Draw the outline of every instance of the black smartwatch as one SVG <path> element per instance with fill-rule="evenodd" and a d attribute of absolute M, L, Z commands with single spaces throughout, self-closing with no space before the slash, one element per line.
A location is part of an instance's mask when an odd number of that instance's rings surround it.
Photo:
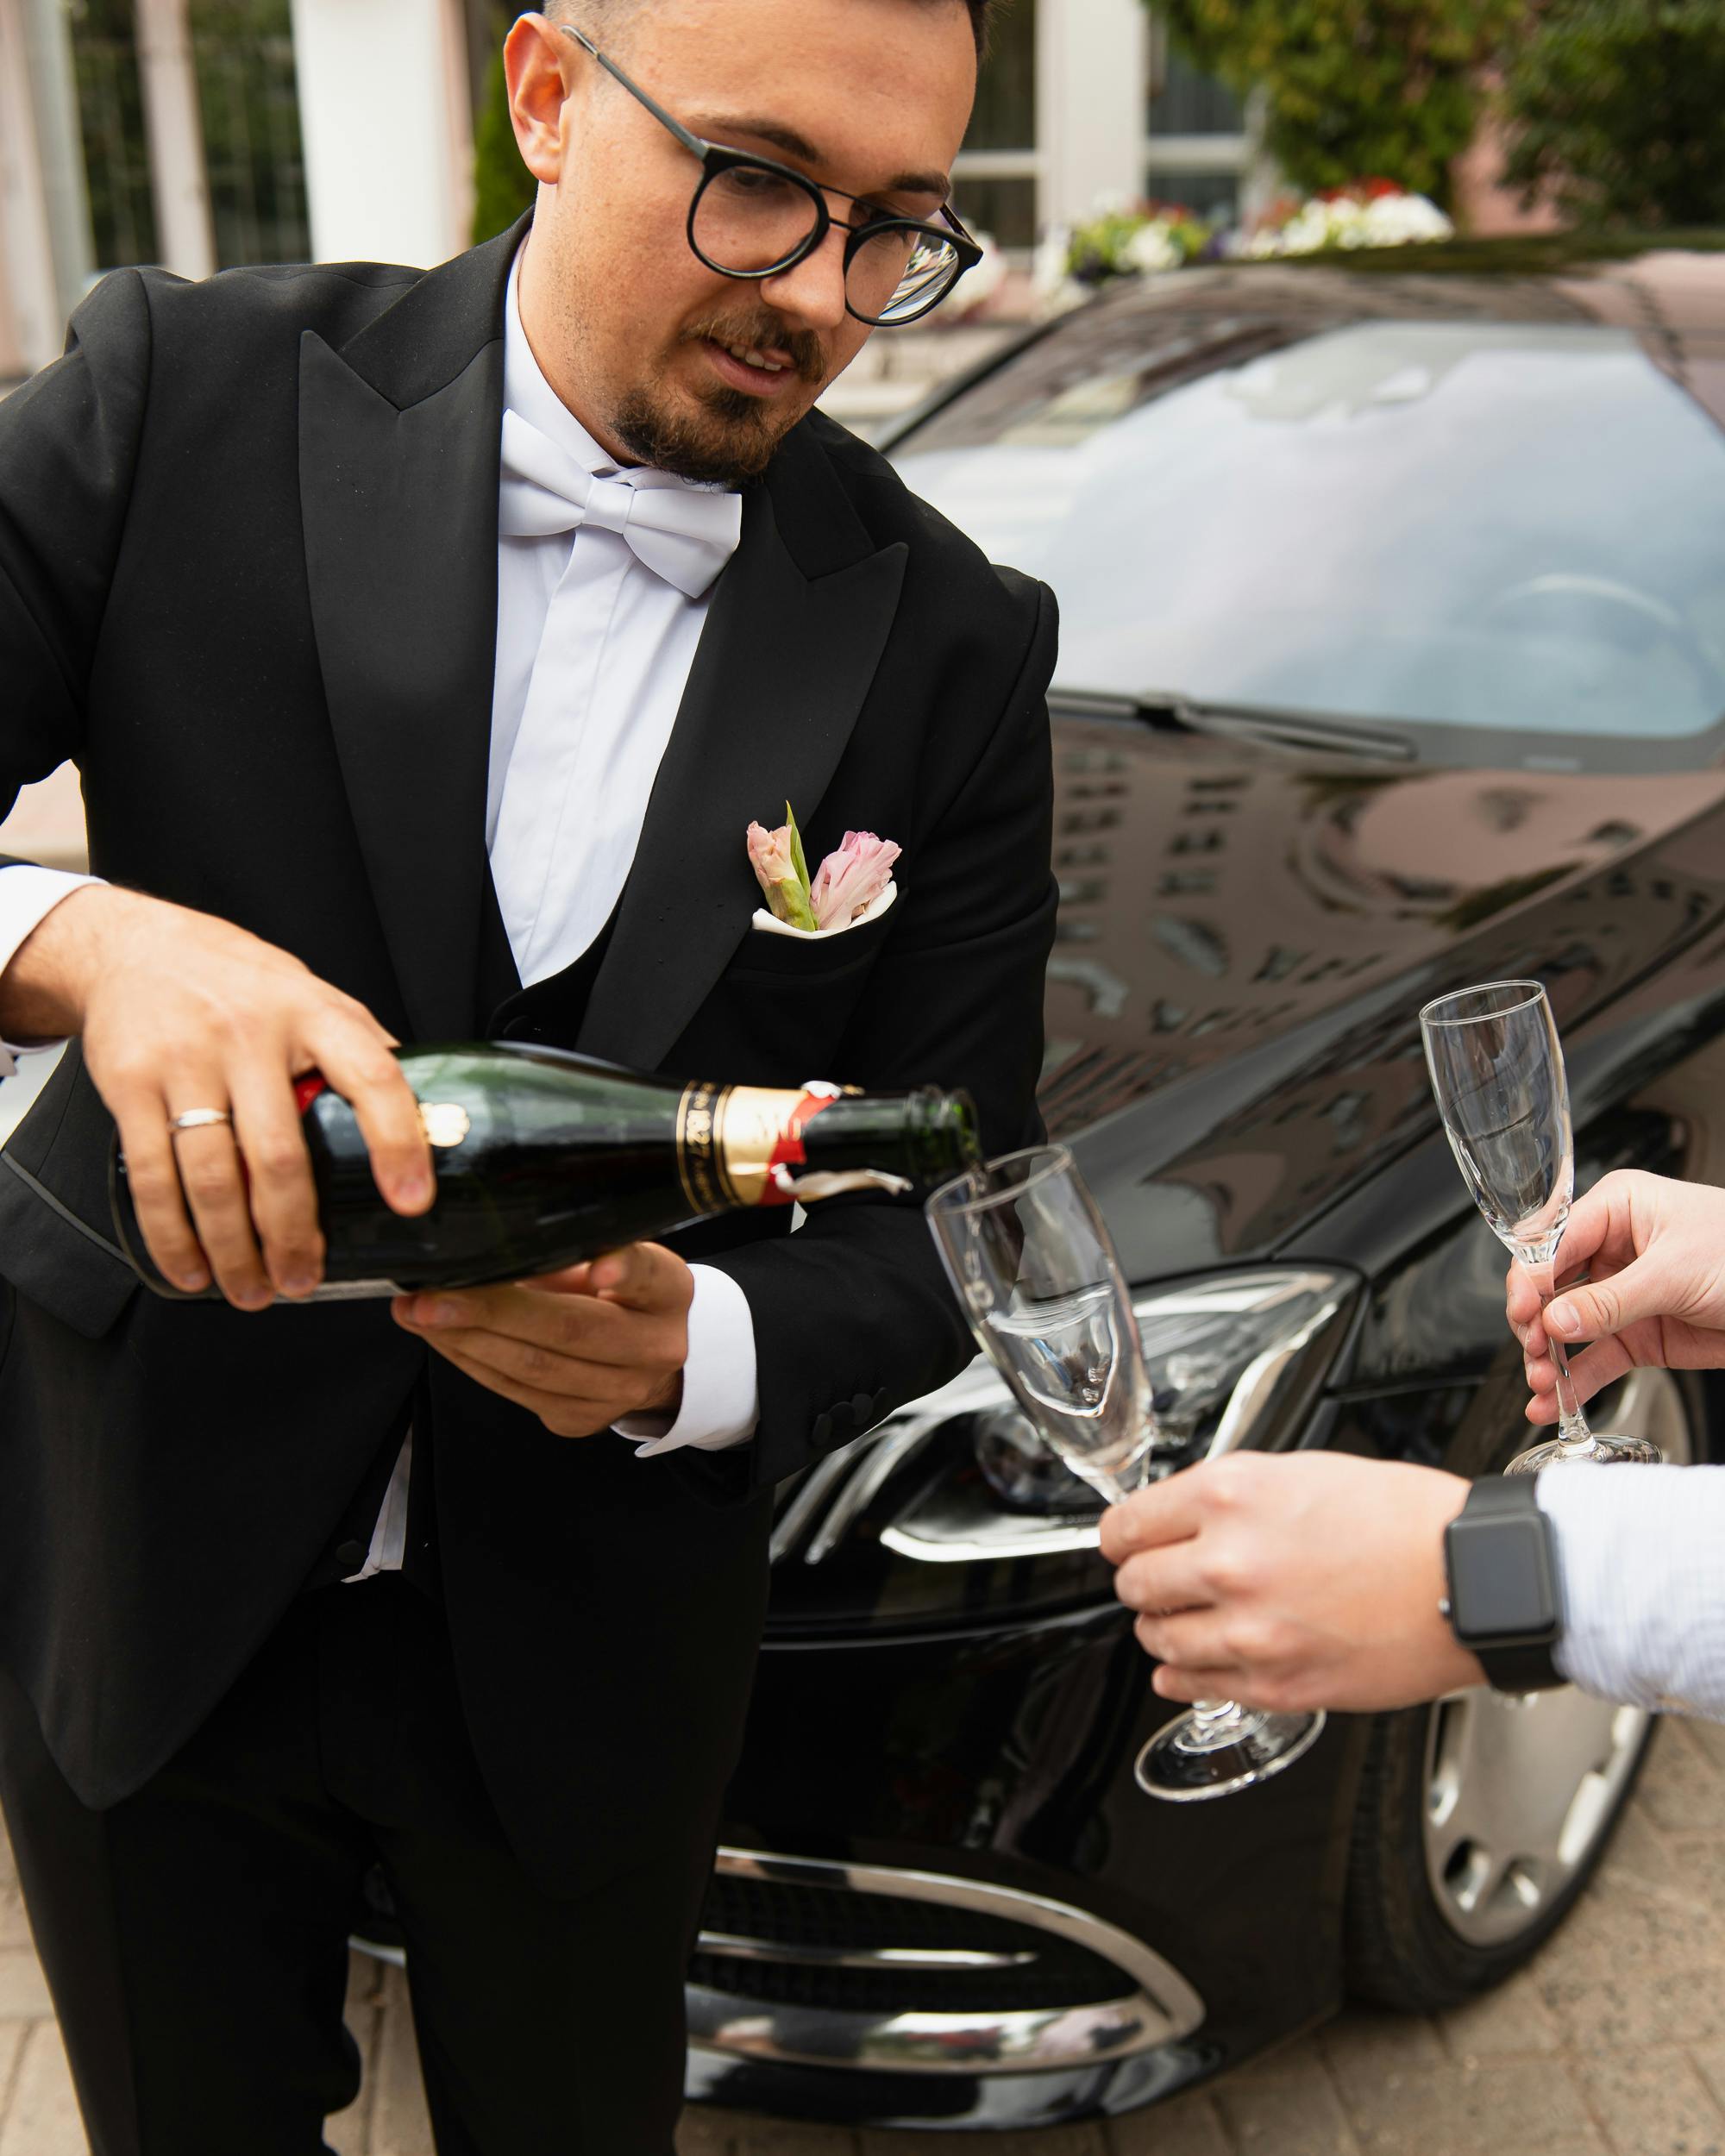
<path fill-rule="evenodd" d="M 1518 1694 L 1559 1687 L 1566 1682 L 1555 1667 L 1551 1650 L 1564 1629 L 1553 1525 L 1537 1504 L 1535 1476 L 1494 1476 L 1476 1479 L 1463 1510 L 1445 1531 L 1445 1561 L 1448 1594 L 1440 1608 L 1460 1643 L 1477 1657 L 1493 1689 Z"/>

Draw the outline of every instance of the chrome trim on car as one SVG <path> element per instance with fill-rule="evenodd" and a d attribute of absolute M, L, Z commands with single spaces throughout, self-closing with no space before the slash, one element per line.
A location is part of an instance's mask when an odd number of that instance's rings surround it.
<path fill-rule="evenodd" d="M 786 1965 L 893 1970 L 969 1971 L 1029 1965 L 1038 1959 L 1033 1953 L 931 1948 L 844 1949 L 810 1945 L 794 1946 L 770 1940 L 704 1930 L 699 1934 L 698 1952 L 719 1958 L 774 1962 Z"/>
<path fill-rule="evenodd" d="M 686 1990 L 689 2043 L 696 2048 L 751 2059 L 861 2071 L 979 2075 L 1058 2071 L 1108 2064 L 1170 2040 L 1175 2034 L 1141 1993 L 1100 2006 L 966 2014 L 924 2012 L 872 2016 L 758 2002 L 691 1984 Z"/>
<path fill-rule="evenodd" d="M 775 1565 L 790 1553 L 831 1488 L 847 1473 L 859 1449 L 873 1442 L 873 1433 L 868 1433 L 816 1460 L 784 1507 L 777 1520 L 769 1542 L 769 1562 Z"/>
<path fill-rule="evenodd" d="M 894 1471 L 919 1451 L 939 1425 L 939 1415 L 925 1415 L 882 1430 L 869 1453 L 858 1464 L 848 1484 L 835 1500 L 819 1532 L 813 1535 L 804 1555 L 804 1564 L 812 1566 L 820 1564 L 843 1539 L 856 1518 L 863 1511 Z"/>
<path fill-rule="evenodd" d="M 1100 1520 L 1092 1520 L 1070 1526 L 1019 1521 L 1000 1514 L 998 1531 L 961 1539 L 919 1534 L 915 1524 L 894 1523 L 881 1530 L 880 1543 L 894 1553 L 922 1563 L 966 1563 L 1041 1556 L 1100 1547 Z"/>
<path fill-rule="evenodd" d="M 964 2011 L 910 2010 L 886 2015 L 750 1999 L 746 1991 L 748 1955 L 739 1956 L 738 1991 L 693 1984 L 687 1988 L 691 2044 L 735 2057 L 881 2071 L 994 2074 L 1056 2071 L 1111 2062 L 1182 2038 L 1201 2025 L 1206 2010 L 1196 1991 L 1163 1957 L 1124 1930 L 1080 1908 L 1016 1888 L 918 1870 L 808 1858 L 726 1846 L 718 1852 L 716 1870 L 729 1877 L 929 1902 L 1001 1917 L 1071 1941 L 1120 1968 L 1126 1988 L 1118 1998 L 1081 2006 Z M 860 1949 L 839 1965 L 879 1967 L 888 1954 L 897 1969 L 995 1965 L 1011 1958 L 980 1953 L 960 1963 L 922 1950 Z M 762 1958 L 803 1964 L 825 1954 L 800 1946 L 773 1953 L 770 1942 L 750 1942 L 770 1949 Z M 699 1951 L 723 1952 L 704 1934 Z"/>

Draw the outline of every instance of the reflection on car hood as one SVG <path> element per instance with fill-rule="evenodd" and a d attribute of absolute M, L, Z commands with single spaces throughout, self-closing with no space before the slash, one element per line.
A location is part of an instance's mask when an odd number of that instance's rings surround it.
<path fill-rule="evenodd" d="M 1605 776 L 1510 770 L 1388 769 L 1057 713 L 1056 863 L 1063 899 L 1048 984 L 1043 1106 L 1051 1133 L 1071 1141 L 1103 1201 L 1132 1276 L 1143 1279 L 1274 1249 L 1366 1172 L 1433 1127 L 1416 1018 L 1424 1000 L 1469 981 L 1535 975 L 1546 981 L 1560 1025 L 1572 1024 L 1695 936 L 1725 905 L 1725 772 Z"/>

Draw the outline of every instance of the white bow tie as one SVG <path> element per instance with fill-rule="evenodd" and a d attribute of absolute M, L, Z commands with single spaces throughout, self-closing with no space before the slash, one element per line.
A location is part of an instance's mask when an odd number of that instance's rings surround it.
<path fill-rule="evenodd" d="M 499 529 L 505 536 L 543 536 L 588 524 L 618 533 L 646 566 L 692 599 L 705 592 L 737 548 L 742 503 L 737 493 L 698 488 L 682 481 L 637 486 L 596 475 L 511 408 L 503 415 Z"/>

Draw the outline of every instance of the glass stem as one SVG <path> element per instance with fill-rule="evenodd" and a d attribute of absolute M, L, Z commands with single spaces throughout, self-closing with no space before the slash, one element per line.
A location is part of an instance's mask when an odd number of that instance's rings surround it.
<path fill-rule="evenodd" d="M 1547 1331 L 1545 1336 L 1555 1370 L 1559 1412 L 1559 1436 L 1567 1445 L 1590 1445 L 1591 1432 L 1577 1397 L 1569 1369 L 1565 1347 Z M 1556 1294 L 1554 1283 L 1549 1271 L 1540 1283 L 1541 1313 Z"/>
<path fill-rule="evenodd" d="M 1219 1748 L 1238 1736 L 1249 1733 L 1259 1725 L 1260 1714 L 1231 1700 L 1195 1701 L 1189 1708 L 1182 1749 L 1201 1752 Z M 1092 1483 L 1113 1503 L 1123 1502 L 1130 1494 L 1114 1476 L 1104 1471 L 1093 1474 Z"/>
<path fill-rule="evenodd" d="M 1203 1725 L 1207 1734 L 1217 1733 L 1224 1726 L 1245 1719 L 1250 1712 L 1235 1701 L 1197 1701 L 1193 1703 L 1191 1710 L 1195 1720 Z"/>

